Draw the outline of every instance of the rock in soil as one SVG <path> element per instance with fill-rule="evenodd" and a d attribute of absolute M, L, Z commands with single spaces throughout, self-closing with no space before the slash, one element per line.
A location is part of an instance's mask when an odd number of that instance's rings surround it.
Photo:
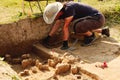
<path fill-rule="evenodd" d="M 23 76 L 28 76 L 30 74 L 29 71 L 30 70 L 25 70 L 22 72 L 20 72 L 20 75 Z"/>
<path fill-rule="evenodd" d="M 56 66 L 55 74 L 65 73 L 66 72 L 70 70 L 71 65 L 67 63 L 58 63 Z"/>
<path fill-rule="evenodd" d="M 24 54 L 20 57 L 23 59 L 27 59 L 30 58 L 30 54 Z"/>
<path fill-rule="evenodd" d="M 75 65 L 76 66 L 71 67 L 71 73 L 73 74 L 77 74 L 79 72 L 79 68 Z"/>

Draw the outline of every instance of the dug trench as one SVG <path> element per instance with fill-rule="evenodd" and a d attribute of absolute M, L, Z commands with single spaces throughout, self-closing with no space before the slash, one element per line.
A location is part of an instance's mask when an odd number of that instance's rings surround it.
<path fill-rule="evenodd" d="M 86 70 L 82 68 L 78 65 L 76 64 L 81 64 L 85 63 L 79 58 L 81 57 L 73 55 L 68 52 L 60 53 L 53 50 L 59 46 L 49 49 L 44 46 L 39 42 L 34 44 L 33 45 L 33 51 L 32 49 L 31 53 L 25 53 L 19 56 L 15 56 L 10 54 L 5 54 L 4 59 L 5 63 L 6 61 L 10 67 L 14 72 L 15 70 L 16 75 L 15 74 L 10 74 L 9 72 L 3 72 L 6 77 L 9 73 L 9 75 L 13 75 L 11 77 L 11 79 L 31 80 L 100 80 L 100 78 L 96 75 L 87 71 Z M 59 42 L 61 43 L 60 40 Z M 10 76 L 8 76 L 8 77 L 9 78 Z M 54 42 L 54 39 L 53 40 Z"/>
<path fill-rule="evenodd" d="M 98 54 L 96 53 L 94 54 L 94 56 L 96 58 L 90 57 L 90 55 L 89 54 L 91 53 L 87 53 L 87 50 L 85 51 L 86 53 L 79 53 L 77 54 L 77 52 L 79 52 L 79 49 L 77 49 L 73 51 L 68 51 L 66 50 L 66 51 L 63 51 L 59 49 L 59 47 L 58 48 L 52 48 L 52 49 L 45 48 L 44 46 L 41 44 L 40 43 L 36 43 L 33 45 L 33 51 L 31 53 L 25 53 L 25 54 L 23 54 L 20 56 L 19 57 L 15 57 L 13 58 L 12 55 L 7 54 L 5 55 L 5 61 L 7 61 L 9 63 L 9 65 L 11 65 L 11 68 L 16 72 L 17 72 L 18 76 L 20 76 L 20 77 L 22 80 L 102 80 L 103 79 L 103 80 L 106 80 L 106 79 L 104 79 L 100 76 L 92 72 L 93 72 L 86 69 L 83 66 L 87 64 L 94 64 L 94 67 L 91 68 L 97 68 L 103 70 L 103 68 L 100 67 L 96 67 L 96 65 L 102 64 L 103 61 L 105 61 L 108 62 L 113 59 L 116 58 L 118 55 L 120 53 L 118 51 L 119 51 L 119 47 L 117 46 L 115 48 L 118 47 L 118 50 L 115 51 L 115 49 L 114 50 L 112 53 L 110 54 L 110 51 L 109 51 L 109 54 L 108 53 L 105 53 L 105 51 L 101 51 L 104 52 L 104 54 L 101 53 L 101 54 Z M 99 42 L 99 40 L 95 42 L 91 47 L 93 47 L 92 50 L 94 49 L 94 45 L 95 47 L 97 46 Z M 80 41 L 76 44 L 76 47 L 78 47 L 79 48 L 80 46 L 79 45 L 80 44 Z M 104 39 L 102 38 L 102 40 L 107 40 L 107 38 L 105 38 Z M 90 50 L 89 51 L 92 49 L 89 46 L 88 49 L 90 48 Z M 85 54 L 85 55 L 79 55 L 79 54 Z M 98 57 L 97 58 L 95 54 L 97 54 Z M 108 49 L 108 50 L 111 50 L 111 48 Z M 108 56 L 104 56 L 104 55 L 108 55 Z M 95 62 L 99 62 L 99 63 L 95 63 Z M 92 52 L 91 55 L 93 55 Z M 109 56 L 109 55 L 112 55 L 112 56 Z M 98 58 L 98 57 L 101 57 L 101 58 Z M 108 52 L 107 50 L 106 52 Z M 87 57 L 89 55 L 89 57 Z M 102 57 L 104 57 L 103 59 Z M 90 58 L 92 58 L 91 60 Z M 112 46 L 113 49 L 113 46 Z"/>
<path fill-rule="evenodd" d="M 1 80 L 52 80 L 113 80 L 114 77 L 111 78 L 110 74 L 106 75 L 106 70 L 112 69 L 111 64 L 112 63 L 113 64 L 116 59 L 118 59 L 120 51 L 120 46 L 119 42 L 112 37 L 113 36 L 109 37 L 102 36 L 98 34 L 96 34 L 96 35 L 98 39 L 90 46 L 84 47 L 80 46 L 81 40 L 83 38 L 79 38 L 79 39 L 74 46 L 73 44 L 75 41 L 77 36 L 73 36 L 69 42 L 69 46 L 73 46 L 75 48 L 72 50 L 60 50 L 60 49 L 61 41 L 59 41 L 60 44 L 56 46 L 53 48 L 49 49 L 42 45 L 40 40 L 42 40 L 48 33 L 51 27 L 50 25 L 46 25 L 41 17 L 40 18 L 34 19 L 25 19 L 14 23 L 6 24 L 0 26 L 0 34 L 1 40 L 0 40 L 2 44 L 0 46 L 1 52 L 0 50 L 1 56 L 0 65 L 0 71 L 1 69 L 0 76 Z M 104 68 L 104 69 L 100 66 L 104 63 L 102 62 L 107 62 L 107 67 Z M 112 28 L 111 30 L 111 34 L 115 32 L 116 32 L 117 28 L 114 32 Z M 56 38 L 52 40 L 55 42 L 60 38 Z M 115 34 L 118 35 L 120 34 Z M 107 76 L 108 78 L 105 77 Z M 120 78 L 116 79 L 117 80 Z"/>

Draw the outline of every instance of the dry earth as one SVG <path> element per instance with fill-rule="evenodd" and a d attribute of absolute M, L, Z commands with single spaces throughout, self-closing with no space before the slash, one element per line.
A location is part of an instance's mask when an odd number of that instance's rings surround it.
<path fill-rule="evenodd" d="M 114 61 L 115 60 L 119 58 L 120 54 L 120 25 L 116 26 L 111 27 L 110 31 L 111 35 L 108 39 L 108 37 L 98 38 L 91 46 L 85 47 L 81 47 L 80 45 L 81 41 L 77 42 L 77 44 L 73 47 L 77 48 L 73 51 L 62 51 L 58 48 L 52 49 L 55 51 L 53 52 L 58 52 L 60 56 L 63 56 L 66 52 L 75 57 L 79 57 L 81 59 L 80 61 L 76 61 L 74 64 L 70 64 L 71 66 L 75 66 L 74 65 L 81 67 L 80 68 L 84 67 L 82 70 L 81 68 L 77 74 L 72 74 L 71 70 L 69 70 L 65 73 L 60 74 L 55 76 L 53 76 L 55 72 L 56 68 L 50 67 L 49 65 L 49 70 L 40 70 L 38 67 L 29 65 L 29 66 L 25 68 L 24 69 L 20 63 L 18 64 L 7 64 L 7 63 L 2 61 L 2 59 L 0 59 L 0 80 L 102 80 L 98 78 L 100 77 L 104 80 L 119 80 L 120 78 L 120 76 L 119 71 L 120 73 L 119 67 L 117 62 L 119 62 L 120 60 L 115 62 L 117 63 L 116 64 L 112 66 L 116 66 L 116 70 L 112 69 L 111 67 Z M 4 8 L 0 8 L 0 15 L 4 15 L 2 16 L 0 16 L 1 20 L 0 19 L 0 23 L 6 22 L 10 22 L 8 20 L 12 18 L 10 17 L 15 15 L 13 13 L 19 12 L 19 10 L 17 8 L 16 11 L 9 9 L 11 10 Z M 103 62 L 110 63 L 112 64 L 109 64 L 107 69 L 105 69 L 105 70 L 98 67 L 97 69 L 95 66 L 95 64 L 98 65 L 100 64 L 100 66 Z M 45 65 L 46 65 L 46 63 L 42 61 L 39 57 L 34 54 L 31 54 L 32 59 L 36 60 L 36 59 L 38 60 Z M 95 72 L 96 70 L 98 74 L 96 76 Z M 91 72 L 88 72 L 83 69 L 85 69 Z M 73 42 L 69 44 L 72 46 Z M 19 59 L 17 59 L 18 61 L 19 63 Z M 35 65 L 34 63 L 33 65 Z M 8 13 L 10 14 L 7 14 Z"/>
<path fill-rule="evenodd" d="M 34 54 L 31 54 L 31 57 L 33 61 L 34 62 L 29 64 L 30 61 L 27 62 L 29 63 L 24 63 L 29 65 L 30 66 L 26 67 L 25 66 L 23 62 L 21 66 L 21 64 L 15 64 L 9 65 L 1 61 L 0 64 L 0 71 L 1 69 L 0 76 L 0 80 L 19 80 L 18 76 L 18 74 L 21 79 L 22 80 L 100 80 L 101 76 L 92 73 L 92 71 L 90 72 L 88 72 L 81 68 L 82 67 L 89 67 L 89 66 L 85 64 L 93 64 L 100 65 L 104 62 L 108 63 L 112 61 L 118 57 L 119 57 L 120 53 L 120 42 L 119 44 L 120 39 L 119 34 L 120 36 L 120 28 L 118 27 L 112 27 L 114 28 L 110 28 L 111 37 L 99 37 L 91 46 L 83 47 L 80 46 L 81 41 L 78 41 L 76 45 L 74 46 L 76 49 L 72 51 L 70 50 L 66 51 L 62 51 L 58 48 L 51 49 L 54 50 L 53 54 L 55 55 L 54 51 L 55 52 L 58 52 L 57 57 L 59 54 L 59 57 L 63 57 L 64 54 L 67 53 L 69 54 L 69 58 L 70 60 L 74 58 L 75 56 L 75 59 L 79 58 L 81 59 L 68 64 L 72 67 L 76 66 L 79 67 L 79 72 L 73 74 L 71 69 L 67 68 L 69 69 L 64 73 L 55 75 L 57 68 L 58 67 L 54 67 L 50 66 L 49 62 L 45 61 L 42 61 L 39 57 Z M 63 59 L 63 63 L 68 63 L 68 58 L 67 61 L 65 56 Z M 39 66 L 37 65 L 36 60 L 39 60 Z M 46 68 L 41 68 L 40 66 L 41 62 L 43 67 L 44 66 Z M 105 80 L 112 80 L 108 78 L 110 77 L 108 76 L 107 75 L 108 79 L 102 79 Z M 95 65 L 93 65 L 92 69 L 90 70 L 94 69 Z M 120 77 L 117 78 L 115 80 L 119 80 Z M 69 44 L 72 46 L 73 42 Z M 111 66 L 108 66 L 108 70 L 109 68 Z M 108 74 L 110 73 L 105 73 Z M 54 61 L 54 58 L 53 59 Z"/>

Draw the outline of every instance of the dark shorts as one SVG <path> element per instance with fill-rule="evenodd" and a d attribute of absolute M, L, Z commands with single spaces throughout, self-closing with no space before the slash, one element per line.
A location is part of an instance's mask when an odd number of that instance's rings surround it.
<path fill-rule="evenodd" d="M 73 21 L 72 23 L 72 27 L 75 33 L 84 33 L 88 31 L 90 31 L 101 28 L 103 26 L 105 22 L 105 17 L 101 14 L 94 14 L 96 15 L 88 16 L 81 18 L 78 19 Z"/>

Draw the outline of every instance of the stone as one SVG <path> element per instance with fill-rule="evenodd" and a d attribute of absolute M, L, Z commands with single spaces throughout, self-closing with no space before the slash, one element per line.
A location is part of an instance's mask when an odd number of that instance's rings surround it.
<path fill-rule="evenodd" d="M 71 73 L 73 74 L 77 74 L 79 72 L 79 68 L 75 65 L 76 66 L 71 67 Z"/>
<path fill-rule="evenodd" d="M 42 62 L 41 64 L 40 62 L 36 64 L 36 67 L 39 69 L 43 68 L 42 67 Z"/>
<path fill-rule="evenodd" d="M 65 73 L 66 72 L 70 70 L 71 65 L 67 63 L 58 63 L 56 66 L 55 74 Z"/>
<path fill-rule="evenodd" d="M 20 57 L 23 59 L 27 59 L 30 58 L 30 54 L 24 54 Z"/>
<path fill-rule="evenodd" d="M 24 72 L 26 75 L 29 75 L 29 73 L 30 75 L 29 70 L 25 69 Z"/>
<path fill-rule="evenodd" d="M 35 62 L 35 66 L 37 66 L 38 68 L 40 61 L 37 59 Z"/>
<path fill-rule="evenodd" d="M 43 66 L 39 69 L 42 70 L 49 70 L 49 66 L 47 65 L 41 65 Z"/>
<path fill-rule="evenodd" d="M 26 68 L 31 65 L 31 60 L 29 59 L 24 59 L 21 63 L 23 68 Z"/>
<path fill-rule="evenodd" d="M 25 70 L 22 72 L 20 72 L 20 76 L 28 76 L 30 74 L 29 71 L 30 70 Z"/>
<path fill-rule="evenodd" d="M 73 57 L 75 56 L 70 55 L 69 56 L 65 56 L 62 61 L 62 63 L 68 63 L 72 64 L 77 61 L 77 58 Z"/>
<path fill-rule="evenodd" d="M 33 73 L 37 73 L 37 67 L 35 66 L 31 68 L 31 70 Z"/>
<path fill-rule="evenodd" d="M 56 65 L 57 64 L 53 61 L 55 60 L 49 59 L 48 60 L 48 65 L 51 67 L 55 67 Z"/>

